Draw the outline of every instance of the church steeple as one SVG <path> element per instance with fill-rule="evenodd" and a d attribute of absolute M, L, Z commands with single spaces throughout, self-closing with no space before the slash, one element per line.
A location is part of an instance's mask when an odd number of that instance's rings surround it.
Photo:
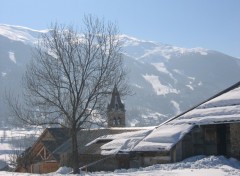
<path fill-rule="evenodd" d="M 115 84 L 113 91 L 112 90 L 112 95 L 111 99 L 110 104 L 109 103 L 107 109 L 108 123 L 108 127 L 124 127 L 125 125 L 125 107 L 121 100 L 120 95 L 117 89 L 117 87 Z"/>

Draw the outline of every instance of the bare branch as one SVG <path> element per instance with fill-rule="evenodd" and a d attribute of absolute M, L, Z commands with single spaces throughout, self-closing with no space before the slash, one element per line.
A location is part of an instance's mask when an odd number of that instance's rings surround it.
<path fill-rule="evenodd" d="M 57 23 L 53 25 L 53 29 L 43 35 L 33 55 L 33 60 L 28 66 L 23 79 L 24 90 L 23 95 L 23 104 L 13 97 L 9 97 L 9 104 L 15 116 L 27 123 L 32 124 L 57 124 L 70 128 L 72 133 L 73 147 L 73 151 L 76 151 L 76 132 L 91 122 L 96 123 L 92 115 L 93 111 L 99 114 L 104 114 L 106 110 L 107 98 L 106 94 L 110 93 L 114 85 L 118 85 L 120 91 L 126 92 L 128 87 L 125 80 L 126 72 L 123 67 L 123 62 L 121 52 L 121 44 L 118 38 L 118 30 L 115 24 L 105 22 L 91 16 L 86 16 L 83 21 L 84 25 L 80 34 L 71 26 L 58 25 Z M 75 162 L 79 161 L 75 157 Z"/>

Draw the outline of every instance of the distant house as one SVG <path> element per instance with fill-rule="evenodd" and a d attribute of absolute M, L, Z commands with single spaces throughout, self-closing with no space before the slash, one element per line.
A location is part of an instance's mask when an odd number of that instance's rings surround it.
<path fill-rule="evenodd" d="M 167 163 L 180 161 L 188 157 L 196 155 L 223 155 L 240 159 L 240 81 L 234 85 L 183 113 L 167 121 L 142 135 L 138 133 L 138 136 L 130 135 L 127 136 L 122 134 L 109 142 L 101 146 L 101 153 L 105 155 L 112 155 L 114 154 L 121 158 L 121 156 L 127 158 L 125 165 L 126 168 L 139 167 L 143 167 L 159 163 Z M 144 133 L 144 131 L 139 131 L 139 133 Z"/>
<path fill-rule="evenodd" d="M 25 150 L 19 158 L 17 159 L 18 165 L 15 171 L 18 172 L 42 173 L 47 173 L 55 171 L 60 167 L 59 163 L 58 156 L 53 154 L 53 151 L 58 147 L 64 143 L 69 137 L 68 130 L 63 128 L 46 128 L 37 140 L 33 145 L 33 146 Z"/>

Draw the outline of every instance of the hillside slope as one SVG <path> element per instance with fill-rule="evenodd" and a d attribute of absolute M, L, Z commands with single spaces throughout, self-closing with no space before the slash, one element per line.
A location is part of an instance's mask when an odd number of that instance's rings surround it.
<path fill-rule="evenodd" d="M 223 89 L 239 81 L 240 69 L 240 60 L 216 51 L 213 51 L 201 48 L 193 48 L 189 49 L 148 41 L 141 40 L 121 34 L 120 38 L 123 43 L 123 54 L 126 67 L 129 69 L 129 83 L 135 94 L 125 98 L 124 102 L 127 110 L 127 122 L 128 126 L 132 125 L 141 126 L 155 125 L 183 111 Z M 0 98 L 4 96 L 5 89 L 15 92 L 21 92 L 20 81 L 26 65 L 31 58 L 31 53 L 39 35 L 49 30 L 38 31 L 24 27 L 4 25 L 0 25 L 0 93 Z M 7 107 L 2 98 L 0 100 L 0 118 L 4 120 L 8 119 L 7 111 Z"/>

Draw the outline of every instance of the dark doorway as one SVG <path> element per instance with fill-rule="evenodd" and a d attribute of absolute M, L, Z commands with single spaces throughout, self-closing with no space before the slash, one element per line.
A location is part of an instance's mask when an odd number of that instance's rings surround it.
<path fill-rule="evenodd" d="M 217 125 L 217 154 L 220 155 L 226 155 L 227 153 L 227 128 L 225 124 L 220 124 L 222 125 Z"/>
<path fill-rule="evenodd" d="M 130 165 L 129 162 L 129 155 L 125 154 L 120 154 L 117 156 L 118 162 L 118 168 L 120 169 L 125 168 L 123 169 L 128 169 Z"/>

